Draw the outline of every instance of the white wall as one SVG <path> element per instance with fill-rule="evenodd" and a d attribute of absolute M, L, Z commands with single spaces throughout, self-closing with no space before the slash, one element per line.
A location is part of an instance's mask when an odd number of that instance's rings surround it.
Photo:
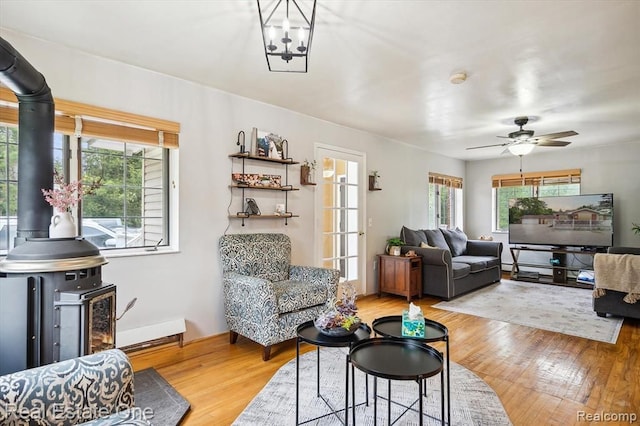
<path fill-rule="evenodd" d="M 382 251 L 388 237 L 397 236 L 402 224 L 419 229 L 427 227 L 427 172 L 432 171 L 464 177 L 465 162 L 428 153 L 376 136 L 146 70 L 70 50 L 62 46 L 31 38 L 3 29 L 0 33 L 37 69 L 44 75 L 55 97 L 180 122 L 179 174 L 171 197 L 179 198 L 179 211 L 173 212 L 179 226 L 179 253 L 110 258 L 103 270 L 104 279 L 118 286 L 118 314 L 133 297 L 139 298 L 137 304 L 118 324 L 118 330 L 129 330 L 182 317 L 187 320 L 186 340 L 223 332 L 227 330 L 224 318 L 217 240 L 229 226 L 228 232 L 285 232 L 292 238 L 294 264 L 313 264 L 313 245 L 308 238 L 314 228 L 313 187 L 304 187 L 289 194 L 290 209 L 301 217 L 289 220 L 288 227 L 281 221 L 247 221 L 245 228 L 236 219 L 230 223 L 227 218 L 231 164 L 228 154 L 237 152 L 236 135 L 242 129 L 249 136 L 252 126 L 273 131 L 288 138 L 290 156 L 299 161 L 313 158 L 313 143 L 328 144 L 365 152 L 368 170 L 379 170 L 383 191 L 367 192 L 367 214 L 374 226 L 365 229 L 367 241 L 367 293 L 376 292 L 373 256 Z M 299 166 L 291 166 L 290 182 L 298 184 Z M 236 202 L 230 209 L 234 213 L 238 208 Z"/>
<path fill-rule="evenodd" d="M 625 246 L 640 246 L 640 236 L 632 233 L 632 223 L 640 223 L 640 172 L 638 168 L 640 164 L 640 140 L 629 144 L 579 149 L 545 148 L 537 148 L 534 154 L 523 157 L 523 172 L 570 169 L 576 168 L 581 169 L 581 193 L 585 194 L 610 192 L 614 194 L 614 244 Z M 467 162 L 465 185 L 465 230 L 472 236 L 476 237 L 482 234 L 490 234 L 492 229 L 491 175 L 506 173 L 518 173 L 520 169 L 519 157 L 506 155 L 499 159 Z M 511 264 L 512 258 L 508 248 L 508 233 L 492 233 L 494 239 L 504 242 L 503 262 Z M 575 138 L 574 144 L 579 144 L 579 137 Z"/>

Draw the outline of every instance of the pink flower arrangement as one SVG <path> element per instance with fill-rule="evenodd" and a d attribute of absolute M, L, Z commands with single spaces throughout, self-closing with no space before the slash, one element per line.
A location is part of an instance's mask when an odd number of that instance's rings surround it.
<path fill-rule="evenodd" d="M 86 188 L 80 181 L 73 181 L 67 184 L 64 180 L 64 177 L 56 171 L 54 174 L 54 189 L 41 189 L 46 201 L 58 211 L 63 212 L 69 211 L 73 207 L 77 205 L 84 195 L 88 195 L 94 193 L 101 185 L 100 179 L 94 182 Z"/>

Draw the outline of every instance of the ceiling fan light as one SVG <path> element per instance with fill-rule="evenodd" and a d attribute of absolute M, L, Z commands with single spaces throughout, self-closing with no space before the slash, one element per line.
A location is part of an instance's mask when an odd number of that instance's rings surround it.
<path fill-rule="evenodd" d="M 515 144 L 508 146 L 508 149 L 513 155 L 520 156 L 526 155 L 532 152 L 535 146 L 534 144 L 530 144 L 524 143 L 526 144 Z"/>

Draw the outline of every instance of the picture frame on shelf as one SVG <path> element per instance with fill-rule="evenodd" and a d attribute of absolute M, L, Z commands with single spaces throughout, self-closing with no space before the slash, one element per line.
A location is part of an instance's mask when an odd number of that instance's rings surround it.
<path fill-rule="evenodd" d="M 261 130 L 254 127 L 252 133 L 252 138 L 255 149 L 253 153 L 253 156 L 277 159 L 286 159 L 285 147 L 286 141 L 280 136 L 272 132 Z"/>

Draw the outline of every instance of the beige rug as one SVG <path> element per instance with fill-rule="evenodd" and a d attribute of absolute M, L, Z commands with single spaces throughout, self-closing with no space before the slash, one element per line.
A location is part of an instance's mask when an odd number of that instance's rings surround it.
<path fill-rule="evenodd" d="M 436 308 L 477 316 L 584 338 L 592 340 L 615 344 L 623 322 L 622 318 L 611 317 L 603 318 L 597 316 L 592 307 L 592 290 L 554 285 L 507 280 L 497 283 L 452 300 L 432 305 Z"/>
<path fill-rule="evenodd" d="M 512 425 L 496 393 L 481 379 L 472 372 L 451 361 L 451 403 L 452 425 L 490 425 L 495 426 Z M 295 358 L 281 368 L 234 422 L 234 426 L 279 425 L 295 425 L 296 390 L 296 362 Z M 342 424 L 336 415 L 325 416 L 329 410 L 323 401 L 316 396 L 316 350 L 301 355 L 300 366 L 300 422 L 309 425 L 337 425 Z M 343 408 L 338 413 L 339 419 L 344 419 L 344 379 L 347 348 L 321 348 L 321 393 L 335 407 Z M 424 412 L 423 419 L 425 425 L 440 425 L 440 380 L 438 375 L 427 380 L 427 395 L 424 399 Z M 417 384 L 412 381 L 392 381 L 392 401 L 408 406 L 416 400 Z M 369 387 L 370 401 L 369 406 L 359 405 L 356 410 L 356 425 L 373 425 L 372 378 Z M 356 369 L 356 405 L 365 401 L 364 374 Z M 408 411 L 394 425 L 419 425 L 418 411 Z M 377 424 L 387 425 L 387 401 L 378 398 Z M 378 395 L 387 396 L 387 380 L 378 379 Z M 405 409 L 395 402 L 392 406 L 392 423 Z M 353 421 L 349 410 L 349 424 Z"/>

